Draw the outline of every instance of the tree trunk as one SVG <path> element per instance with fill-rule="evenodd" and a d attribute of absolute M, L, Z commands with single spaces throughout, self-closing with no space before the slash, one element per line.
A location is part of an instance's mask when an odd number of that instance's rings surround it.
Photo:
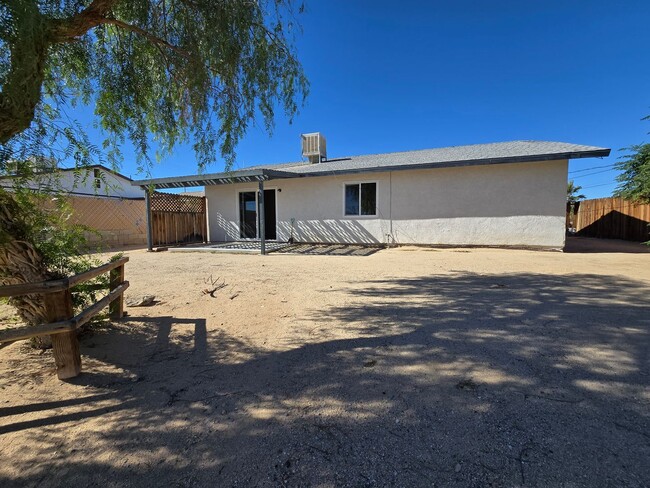
<path fill-rule="evenodd" d="M 44 79 L 45 65 L 48 47 L 46 24 L 35 2 L 27 0 L 17 0 L 9 5 L 9 11 L 15 23 L 16 34 L 10 40 L 9 44 L 11 66 L 0 93 L 0 144 L 5 144 L 15 135 L 27 129 L 33 121 L 36 108 L 40 100 L 41 90 Z"/>
<path fill-rule="evenodd" d="M 7 285 L 45 281 L 54 278 L 44 264 L 42 256 L 32 243 L 25 241 L 21 231 L 19 220 L 20 207 L 16 203 L 11 194 L 3 191 L 0 197 L 0 230 L 2 234 L 0 244 L 0 284 Z M 48 314 L 42 294 L 33 294 L 10 298 L 9 303 L 15 307 L 20 318 L 29 325 L 38 325 L 47 322 Z M 35 342 L 38 346 L 49 347 L 49 336 Z"/>
<path fill-rule="evenodd" d="M 0 144 L 5 144 L 14 136 L 29 128 L 34 118 L 36 109 L 41 99 L 41 94 L 49 48 L 52 44 L 72 41 L 103 22 L 117 0 L 94 0 L 80 12 L 64 20 L 42 15 L 35 0 L 11 0 L 6 9 L 14 24 L 15 32 L 7 37 L 10 56 L 10 69 L 6 74 L 0 94 Z M 47 268 L 39 251 L 28 239 L 21 219 L 20 210 L 12 195 L 0 190 L 0 284 L 18 284 L 43 281 L 54 278 Z M 43 295 L 36 294 L 10 298 L 10 304 L 15 306 L 19 316 L 28 324 L 37 325 L 49 321 Z M 34 341 L 39 345 L 44 346 L 51 343 L 48 337 Z"/>
<path fill-rule="evenodd" d="M 58 19 L 42 15 L 35 0 L 13 0 L 8 4 L 7 10 L 13 21 L 16 33 L 9 37 L 8 48 L 10 52 L 10 68 L 5 77 L 0 95 L 0 144 L 5 144 L 14 136 L 29 128 L 34 118 L 36 109 L 41 99 L 41 91 L 45 76 L 45 70 L 50 46 L 57 43 L 70 42 L 83 35 L 89 30 L 107 21 L 106 17 L 117 0 L 94 0 L 82 11 L 66 19 Z"/>

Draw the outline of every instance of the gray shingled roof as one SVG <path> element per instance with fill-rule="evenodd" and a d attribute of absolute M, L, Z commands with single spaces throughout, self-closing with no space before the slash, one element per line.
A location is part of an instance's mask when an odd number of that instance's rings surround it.
<path fill-rule="evenodd" d="M 417 167 L 448 166 L 456 166 L 474 164 L 487 164 L 504 162 L 516 162 L 608 156 L 611 149 L 598 147 L 558 142 L 536 141 L 513 141 L 509 142 L 457 146 L 401 152 L 355 156 L 331 159 L 318 164 L 312 164 L 307 162 L 287 163 L 279 165 L 261 165 L 253 168 L 272 169 L 303 175 L 356 171 L 371 171 Z"/>
<path fill-rule="evenodd" d="M 249 181 L 296 177 L 384 171 L 508 163 L 557 160 L 593 157 L 607 157 L 610 153 L 610 149 L 606 148 L 559 142 L 535 141 L 513 141 L 497 143 L 469 145 L 401 152 L 355 156 L 331 159 L 315 164 L 301 162 L 261 165 L 231 172 L 136 181 L 134 184 L 143 186 L 152 184 L 160 188 L 232 183 L 240 181 Z"/>

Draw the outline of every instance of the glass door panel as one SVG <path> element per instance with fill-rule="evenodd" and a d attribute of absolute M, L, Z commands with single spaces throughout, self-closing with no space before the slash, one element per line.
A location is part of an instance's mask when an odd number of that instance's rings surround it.
<path fill-rule="evenodd" d="M 257 237 L 257 213 L 256 194 L 255 190 L 250 192 L 243 192 L 239 193 L 239 200 L 240 238 L 253 239 Z"/>

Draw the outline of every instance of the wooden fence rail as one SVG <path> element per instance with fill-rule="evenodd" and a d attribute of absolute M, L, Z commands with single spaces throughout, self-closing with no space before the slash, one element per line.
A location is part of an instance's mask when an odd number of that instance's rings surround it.
<path fill-rule="evenodd" d="M 109 314 L 112 319 L 123 318 L 123 293 L 130 285 L 125 279 L 124 265 L 130 258 L 124 257 L 120 259 L 64 279 L 35 283 L 0 286 L 0 297 L 8 297 L 32 294 L 42 294 L 45 302 L 48 316 L 48 323 L 35 326 L 21 326 L 0 331 L 0 343 L 9 342 L 47 335 L 51 336 L 58 379 L 67 379 L 77 376 L 81 371 L 81 359 L 76 330 L 90 320 L 104 308 L 109 306 Z M 73 314 L 71 287 L 109 272 L 109 293 L 104 297 L 75 316 Z"/>

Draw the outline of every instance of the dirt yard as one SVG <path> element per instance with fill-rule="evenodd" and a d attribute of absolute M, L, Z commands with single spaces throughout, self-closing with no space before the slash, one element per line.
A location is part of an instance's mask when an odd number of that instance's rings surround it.
<path fill-rule="evenodd" d="M 561 253 L 486 249 L 401 249 L 383 250 L 369 256 L 259 255 L 130 252 L 126 275 L 132 286 L 127 295 L 154 294 L 159 301 L 149 308 L 127 308 L 129 316 L 119 323 L 106 323 L 81 336 L 84 373 L 70 383 L 55 378 L 51 352 L 39 353 L 18 342 L 0 350 L 0 487 L 253 486 L 423 486 L 637 487 L 650 486 L 650 253 L 594 252 Z M 212 297 L 203 293 L 208 277 L 227 284 Z"/>

